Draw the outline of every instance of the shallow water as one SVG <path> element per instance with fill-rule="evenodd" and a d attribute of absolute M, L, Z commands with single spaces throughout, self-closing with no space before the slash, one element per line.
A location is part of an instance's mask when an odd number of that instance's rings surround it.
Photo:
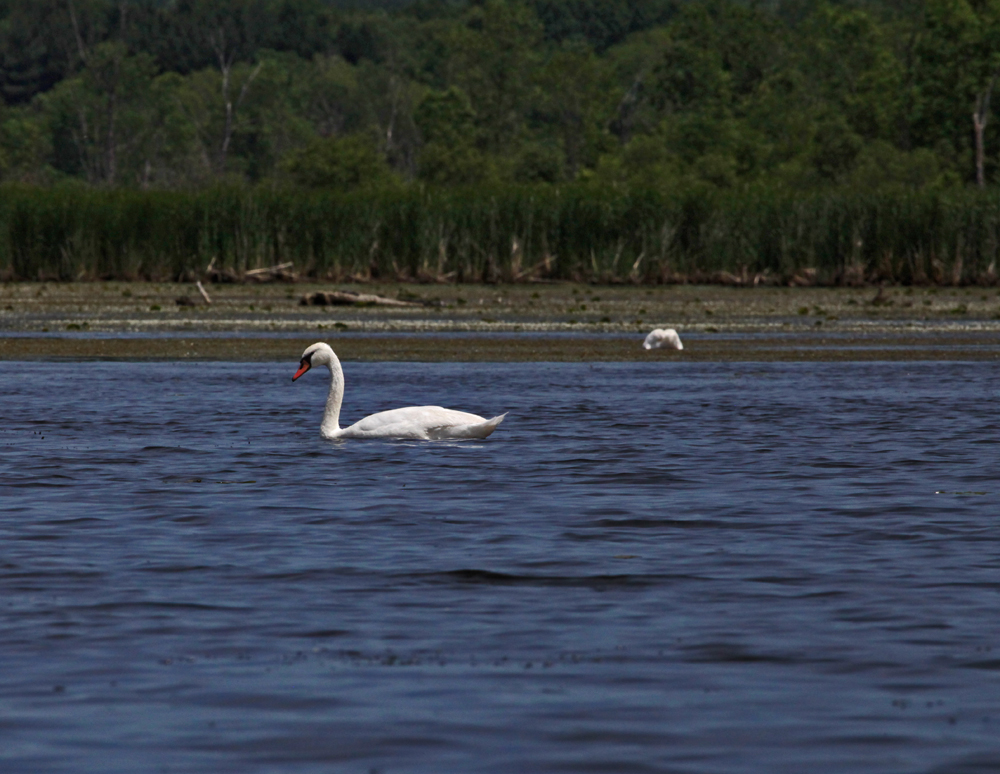
<path fill-rule="evenodd" d="M 347 364 L 346 420 L 407 403 L 435 403 L 509 418 L 487 442 L 325 442 L 317 435 L 326 381 L 315 373 L 291 385 L 294 358 L 287 364 L 167 363 L 0 363 L 0 770 L 7 772 L 975 772 L 1000 769 L 1000 495 L 996 365 L 986 363 L 748 364 Z"/>

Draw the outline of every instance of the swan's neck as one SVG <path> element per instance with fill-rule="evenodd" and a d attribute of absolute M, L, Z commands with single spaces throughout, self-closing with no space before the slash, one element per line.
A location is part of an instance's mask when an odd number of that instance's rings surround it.
<path fill-rule="evenodd" d="M 330 389 L 327 397 L 324 415 L 321 427 L 321 434 L 326 437 L 332 437 L 340 432 L 339 417 L 344 391 L 344 378 L 342 368 L 338 358 L 334 353 L 329 367 L 331 374 Z"/>

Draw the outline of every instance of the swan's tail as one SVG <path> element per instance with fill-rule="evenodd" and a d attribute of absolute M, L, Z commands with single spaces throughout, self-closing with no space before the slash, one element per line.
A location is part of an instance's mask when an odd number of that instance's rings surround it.
<path fill-rule="evenodd" d="M 485 438 L 491 434 L 496 429 L 506 416 L 507 412 L 497 416 L 481 424 L 472 426 L 481 429 L 482 435 L 475 436 Z"/>
<path fill-rule="evenodd" d="M 427 436 L 433 440 L 456 439 L 469 439 L 486 438 L 493 432 L 506 416 L 506 412 L 489 420 L 480 423 L 460 425 L 451 425 L 430 429 Z"/>

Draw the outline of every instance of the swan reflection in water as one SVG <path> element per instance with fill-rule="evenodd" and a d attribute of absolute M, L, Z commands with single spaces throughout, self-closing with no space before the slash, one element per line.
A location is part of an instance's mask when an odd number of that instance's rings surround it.
<path fill-rule="evenodd" d="M 331 376 L 330 387 L 320 431 L 324 439 L 351 438 L 410 439 L 422 440 L 471 439 L 487 438 L 507 415 L 503 413 L 488 420 L 475 414 L 432 406 L 408 407 L 375 413 L 346 428 L 340 428 L 339 419 L 344 390 L 344 377 L 340 361 L 330 346 L 322 342 L 311 345 L 303 352 L 299 368 L 291 379 L 295 381 L 314 366 L 328 366 Z"/>

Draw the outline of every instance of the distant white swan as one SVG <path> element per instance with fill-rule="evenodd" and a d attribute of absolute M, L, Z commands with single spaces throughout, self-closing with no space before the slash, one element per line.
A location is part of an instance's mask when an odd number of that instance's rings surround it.
<path fill-rule="evenodd" d="M 667 347 L 679 350 L 683 350 L 683 345 L 677 332 L 671 328 L 665 329 L 657 328 L 648 334 L 642 346 L 647 350 L 665 347 Z"/>
<path fill-rule="evenodd" d="M 331 382 L 320 432 L 323 438 L 383 438 L 430 440 L 487 438 L 507 415 L 503 414 L 488 420 L 473 414 L 434 406 L 408 407 L 385 411 L 371 415 L 342 430 L 338 422 L 344 391 L 344 377 L 340 362 L 332 348 L 325 343 L 317 343 L 305 349 L 298 369 L 292 379 L 296 380 L 314 366 L 327 365 L 331 374 Z"/>

